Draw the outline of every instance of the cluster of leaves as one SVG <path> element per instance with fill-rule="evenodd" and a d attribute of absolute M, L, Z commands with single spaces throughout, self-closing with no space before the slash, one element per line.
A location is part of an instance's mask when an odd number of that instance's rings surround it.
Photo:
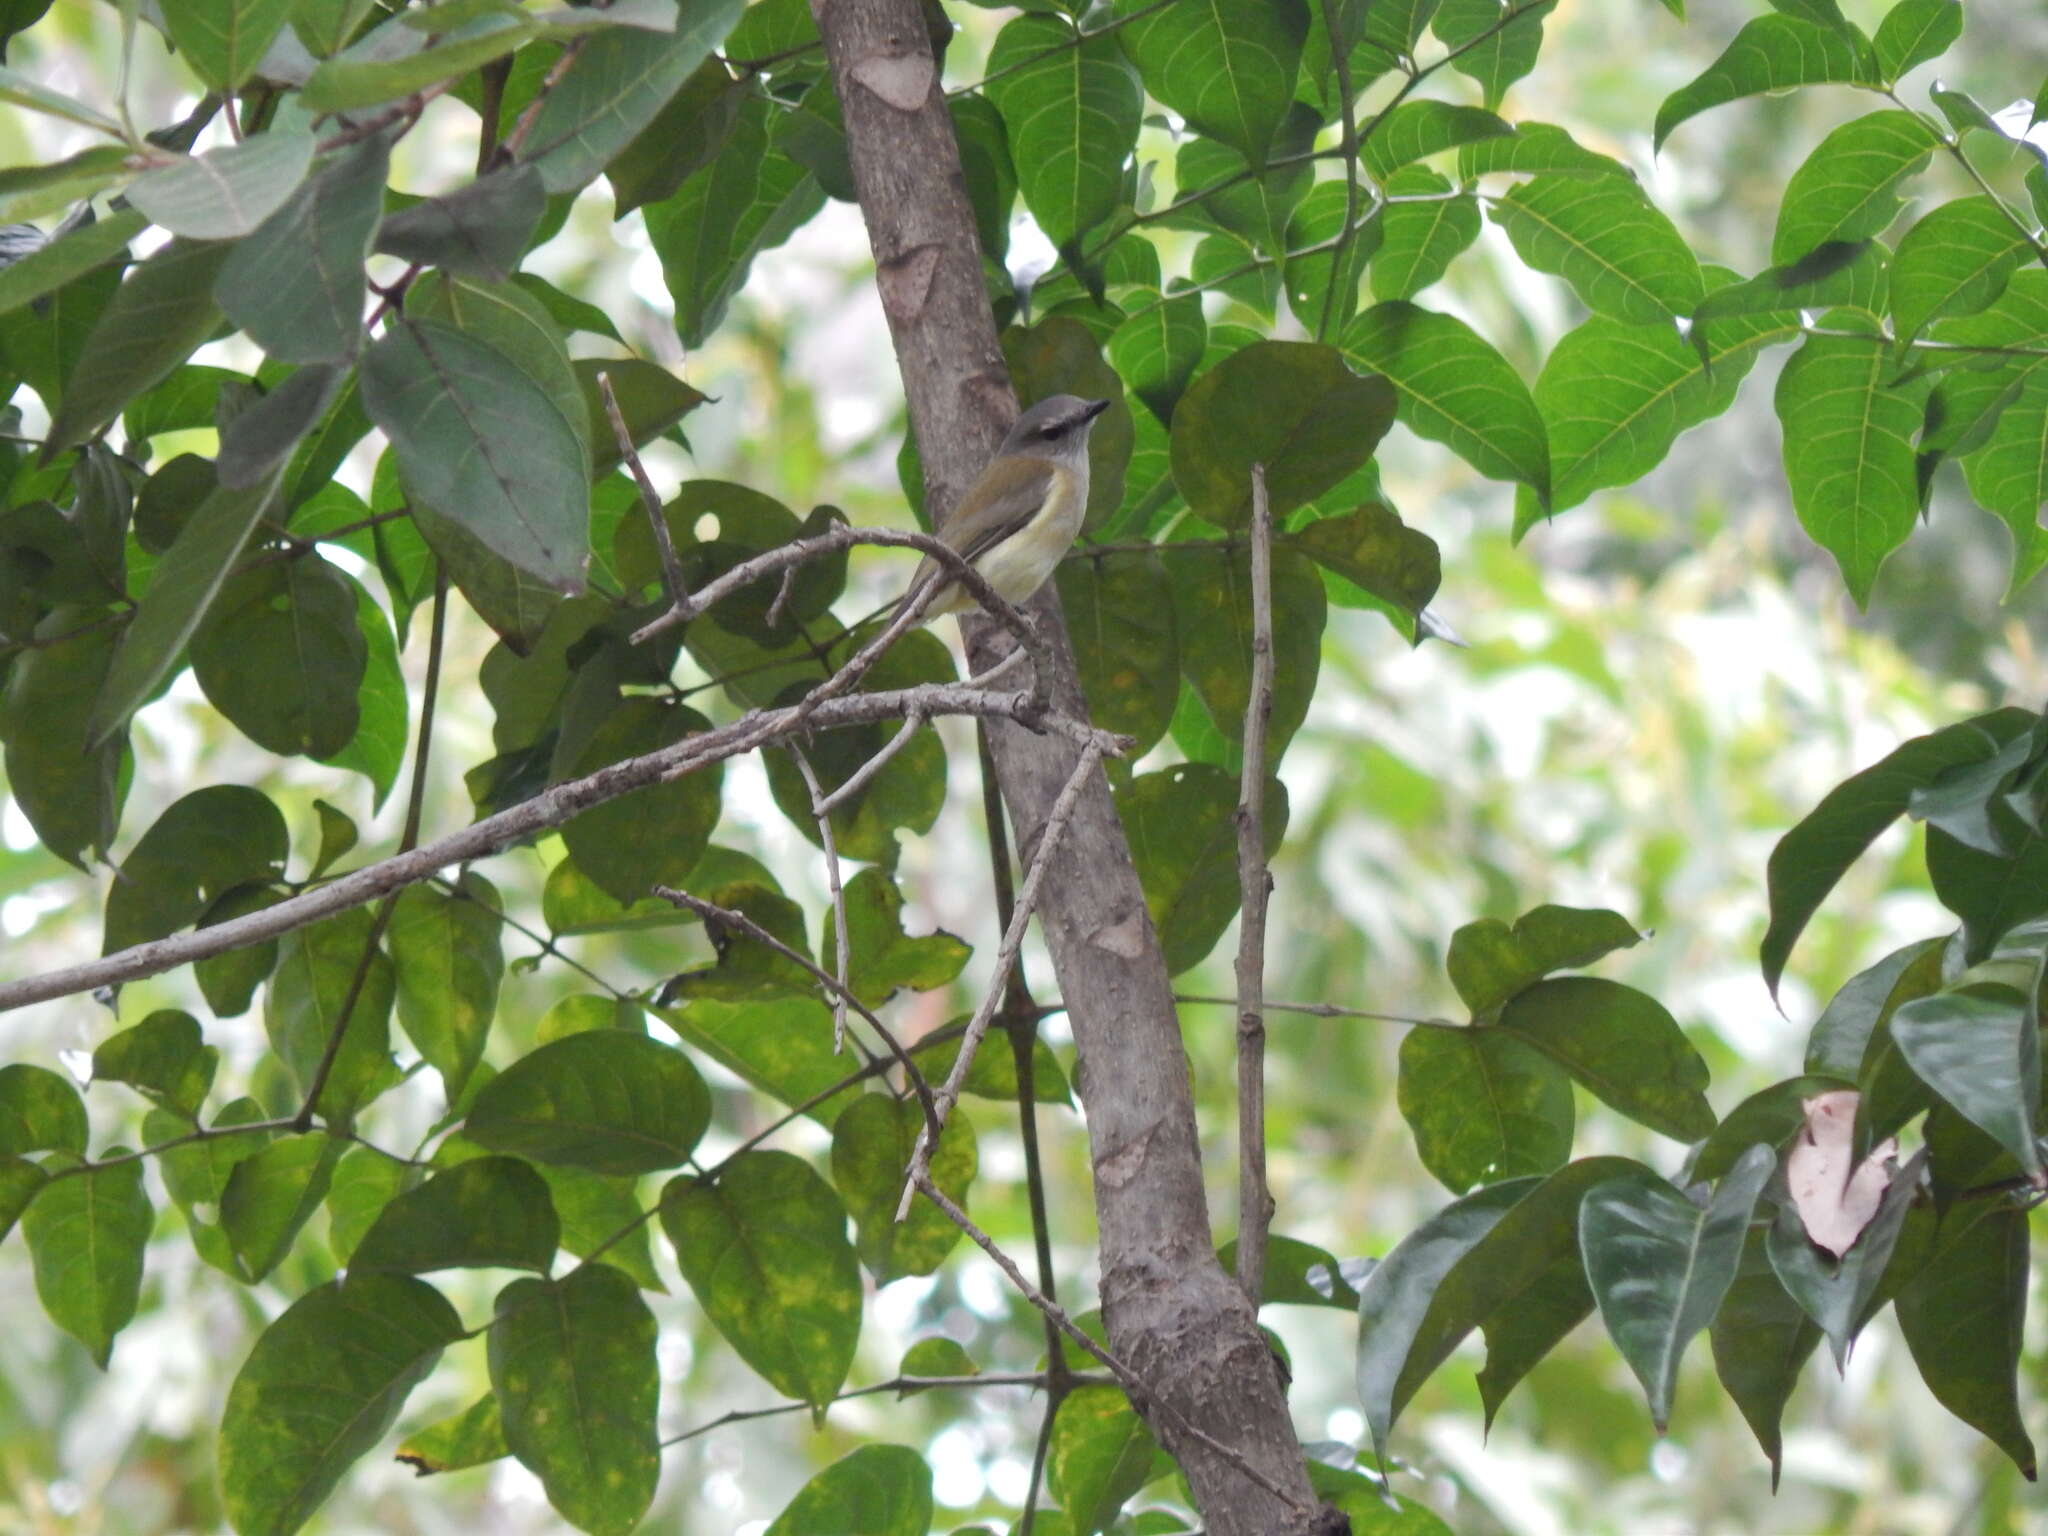
<path fill-rule="evenodd" d="M 396 786 L 414 722 L 398 659 L 417 609 L 463 601 L 499 638 L 480 671 L 494 750 L 465 777 L 479 813 L 690 735 L 713 713 L 786 702 L 847 658 L 843 563 L 819 562 L 639 647 L 629 637 L 668 600 L 622 447 L 672 432 L 704 397 L 628 348 L 605 314 L 520 268 L 602 176 L 616 215 L 641 214 L 689 346 L 716 330 L 759 256 L 852 187 L 834 86 L 803 0 L 620 0 L 606 8 L 485 0 L 167 0 L 151 18 L 208 92 L 189 119 L 154 130 L 1 69 L 0 97 L 99 136 L 56 164 L 0 172 L 0 220 L 63 220 L 0 265 L 0 352 L 8 398 L 31 391 L 48 427 L 0 447 L 0 730 L 10 791 L 47 849 L 83 867 L 111 860 L 133 774 L 131 722 L 187 665 L 213 708 L 258 746 Z M 1438 550 L 1387 504 L 1371 455 L 1396 422 L 1516 490 L 1518 531 L 1654 468 L 1683 430 L 1726 408 L 1763 346 L 1798 342 L 1778 393 L 1795 508 L 1862 600 L 1947 456 L 2019 536 L 2016 581 L 2048 560 L 2033 518 L 2042 498 L 2038 237 L 1965 151 L 2024 140 L 2026 126 L 1937 90 L 1938 119 L 1892 93 L 1961 29 L 1954 0 L 1903 0 L 1870 40 L 1817 0 L 1759 19 L 1659 116 L 1659 139 L 1706 107 L 1797 84 L 1881 91 L 1893 105 L 1831 134 L 1788 188 L 1768 271 L 1746 279 L 1703 264 L 1626 167 L 1549 124 L 1501 116 L 1506 92 L 1533 67 L 1552 0 L 1242 0 L 1202 7 L 1120 0 L 1103 12 L 1033 9 L 1000 27 L 982 81 L 949 97 L 1006 357 L 1021 396 L 1104 395 L 1084 544 L 1058 578 L 1093 719 L 1180 760 L 1115 778 L 1146 898 L 1173 971 L 1203 959 L 1236 912 L 1232 811 L 1250 674 L 1249 506 L 1261 464 L 1277 520 L 1272 772 L 1308 713 L 1330 604 L 1378 610 L 1409 640 L 1428 635 Z M 244 1532 L 295 1530 L 457 1340 L 485 1335 L 493 1393 L 406 1444 L 431 1469 L 517 1455 L 579 1527 L 630 1530 L 651 1500 L 658 1463 L 649 1217 L 735 1355 L 792 1400 L 821 1407 L 841 1393 L 861 1324 L 862 1278 L 932 1272 L 958 1236 L 929 1209 L 890 1224 L 916 1111 L 832 1054 L 830 1011 L 784 954 L 725 934 L 715 966 L 611 997 L 573 991 L 537 1022 L 499 1018 L 502 901 L 474 871 L 194 967 L 216 1020 L 261 1008 L 271 1053 L 211 1109 L 217 1053 L 195 1015 L 162 1009 L 100 1043 L 93 1074 L 142 1094 L 141 1150 L 90 1147 L 78 1091 L 39 1065 L 0 1067 L 0 1232 L 21 1220 L 49 1314 L 103 1363 L 138 1303 L 153 1160 L 203 1259 L 244 1284 L 288 1270 L 301 1294 L 257 1343 L 227 1403 L 221 1455 L 229 1515 Z M 1847 988 L 1810 1081 L 1713 1124 L 1702 1063 L 1658 1003 L 1611 982 L 1557 976 L 1635 939 L 1618 917 L 1552 909 L 1460 932 L 1450 962 L 1473 1025 L 1417 1031 L 1403 1050 L 1402 1098 L 1429 1167 L 1464 1197 L 1367 1282 L 1360 1376 L 1375 1434 L 1471 1326 L 1489 1331 L 1489 1407 L 1597 1300 L 1662 1416 L 1683 1340 L 1727 1318 L 1730 1386 L 1771 1448 L 1788 1383 L 1745 1340 L 1847 1340 L 1882 1298 L 1923 1306 L 2025 1238 L 2009 1201 L 1887 1205 L 1889 1255 L 1829 1269 L 1753 1221 L 1803 1091 L 1859 1082 L 1883 1136 L 1925 1108 L 1936 1189 L 1996 1185 L 1998 1155 L 2034 1174 L 2031 944 L 2007 876 L 2033 845 L 2031 732 L 2009 722 L 1970 728 L 2000 748 L 1998 783 L 1934 784 L 1932 872 L 1966 936 Z M 566 828 L 540 904 L 551 941 L 682 921 L 648 889 L 683 884 L 809 953 L 809 917 L 759 863 L 720 842 L 719 776 L 703 771 L 587 811 Z M 109 951 L 242 915 L 333 877 L 357 850 L 354 821 L 328 804 L 295 876 L 285 817 L 259 790 L 209 785 L 179 798 L 127 848 L 105 906 Z M 926 732 L 832 812 L 857 994 L 950 983 L 965 946 L 903 933 L 897 839 L 932 827 L 946 795 L 944 751 Z M 1476 241 L 1484 214 L 1588 310 L 1529 386 L 1477 330 L 1418 301 Z M 1077 1529 L 1102 1529 L 1163 1464 L 1116 1387 L 1069 1395 L 1055 1424 L 1054 1485 Z M 690 586 L 821 526 L 753 487 L 693 480 L 661 512 Z M 915 1454 L 877 1446 L 821 1476 L 774 1530 L 926 1530 L 929 1479 Z M 1705 1210 L 1639 1164 L 1570 1157 L 1573 1081 L 1655 1130 L 1701 1144 L 1685 1177 L 1720 1182 Z M 698 1060 L 832 1130 L 831 1177 L 753 1137 L 719 1162 L 692 1163 L 722 1107 Z M 477 173 L 426 197 L 390 185 L 393 149 L 425 116 L 475 116 Z M 377 1101 L 416 1074 L 395 1055 L 392 1022 L 442 1088 L 435 1130 L 408 1156 L 374 1146 Z M 1940 153 L 1980 184 L 1885 246 L 1900 183 Z M 521 1270 L 476 1330 L 420 1275 L 450 1267 Z M 906 726 L 827 732 L 805 751 L 830 792 Z M 940 642 L 906 638 L 862 684 L 890 689 L 954 676 Z M 1002 263 L 1020 202 L 1063 259 L 1026 291 Z M 1355 1300 L 1307 1254 L 1275 1259 L 1274 1300 Z M 1840 844 L 1793 837 L 1785 880 L 1817 902 Z M 1936 1388 L 2016 1455 L 2024 1433 L 1986 1410 L 1982 1372 Z M 821 844 L 801 764 L 768 754 L 775 803 Z M 1990 1007 L 2020 1065 L 2000 1079 L 1957 1042 Z M 957 1116 L 934 1171 L 959 1199 L 976 1172 L 972 1122 Z M 1174 117 L 1170 200 L 1152 191 L 1147 101 Z M 263 352 L 253 370 L 190 359 L 231 334 Z M 2018 1336 L 2010 1306 L 1983 1321 L 2005 1377 Z M 1483 1125 L 1445 1116 L 1477 1084 L 1502 1111 Z M 976 1090 L 1015 1100 L 1017 1075 L 977 1064 Z M 638 1181 L 688 1165 L 647 1205 Z M 1036 1094 L 1065 1097 L 1049 1056 Z"/>

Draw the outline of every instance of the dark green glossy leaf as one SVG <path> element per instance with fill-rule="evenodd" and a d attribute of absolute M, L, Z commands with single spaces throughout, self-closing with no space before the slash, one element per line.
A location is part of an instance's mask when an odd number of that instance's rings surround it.
<path fill-rule="evenodd" d="M 324 758 L 343 750 L 357 733 L 358 699 L 367 660 L 367 645 L 357 623 L 357 600 L 347 576 L 317 554 L 257 566 L 227 579 L 191 640 L 193 670 L 210 703 L 256 743 L 278 754 Z"/>
<path fill-rule="evenodd" d="M 1111 37 L 1076 45 L 1074 24 L 1061 17 L 1029 13 L 1005 24 L 989 54 L 986 94 L 1001 114 L 1024 203 L 1054 246 L 1065 247 L 1112 215 L 1122 197 L 1125 162 L 1137 142 L 1144 97 L 1139 78 Z"/>
<path fill-rule="evenodd" d="M 136 1024 L 109 1037 L 94 1049 L 92 1061 L 93 1080 L 126 1083 L 162 1109 L 194 1117 L 212 1084 L 219 1057 L 217 1049 L 204 1044 L 198 1020 L 181 1010 L 159 1009 Z M 27 1150 L 13 1145 L 14 1136 L 0 1131 L 0 1151 Z M 17 1068 L 0 1068 L 0 1106 L 8 1101 L 5 1074 Z M 79 1139 L 69 1150 L 84 1150 L 82 1110 Z"/>
<path fill-rule="evenodd" d="M 372 803 L 380 808 L 393 787 L 405 758 L 409 728 L 407 691 L 388 615 L 360 583 L 354 583 L 357 606 L 357 626 L 366 643 L 366 664 L 356 702 L 359 725 L 355 737 L 343 749 L 323 761 L 361 774 L 369 780 L 376 794 Z"/>
<path fill-rule="evenodd" d="M 1164 736 L 1178 698 L 1180 672 L 1171 584 L 1162 563 L 1152 554 L 1119 554 L 1113 557 L 1068 559 L 1054 573 L 1090 718 L 1098 727 L 1135 737 L 1139 755 Z"/>
<path fill-rule="evenodd" d="M 1587 1275 L 1609 1334 L 1644 1386 L 1654 1424 L 1661 1433 L 1668 1423 L 1680 1360 L 1692 1339 L 1712 1321 L 1739 1269 L 1747 1226 L 1757 1198 L 1777 1161 L 1769 1148 L 1759 1146 L 1741 1156 L 1703 1209 L 1648 1170 L 1622 1176 L 1589 1190 L 1580 1209 L 1580 1230 Z"/>
<path fill-rule="evenodd" d="M 858 1449 L 810 1479 L 765 1532 L 763 1536 L 831 1536 L 856 1530 L 864 1536 L 926 1536 L 933 1517 L 930 1468 L 916 1451 L 897 1445 L 869 1445 Z"/>
<path fill-rule="evenodd" d="M 1426 535 L 1404 526 L 1391 508 L 1369 502 L 1342 516 L 1320 518 L 1283 537 L 1287 544 L 1316 562 L 1326 573 L 1325 585 L 1331 601 L 1344 606 L 1377 608 L 1407 639 L 1415 640 L 1417 619 L 1439 587 L 1441 563 L 1436 543 Z"/>
<path fill-rule="evenodd" d="M 82 1344 L 102 1370 L 106 1369 L 116 1336 L 135 1315 L 144 1269 L 144 1253 L 153 1222 L 153 1211 L 143 1183 L 143 1162 L 138 1158 L 80 1170 L 74 1159 L 51 1159 L 44 1169 L 53 1176 L 38 1190 L 20 1220 L 32 1256 L 37 1294 L 51 1320 Z M 106 1156 L 120 1158 L 123 1149 L 111 1148 Z"/>
<path fill-rule="evenodd" d="M 372 946 L 373 921 L 367 908 L 356 908 L 289 933 L 280 942 L 279 960 L 267 994 L 264 1022 L 267 1036 L 302 1090 L 308 1088 L 335 1032 L 341 1031 L 341 1044 L 315 1108 L 329 1122 L 347 1123 L 357 1108 L 390 1082 L 389 1025 L 395 986 L 391 963 L 380 949 L 371 955 L 359 991 L 353 982 Z M 345 1021 L 341 1009 L 355 992 Z"/>
<path fill-rule="evenodd" d="M 1207 328 L 1198 294 L 1169 299 L 1146 298 L 1112 334 L 1106 344 L 1107 356 L 1126 385 L 1163 423 L 1171 420 L 1174 406 L 1201 360 L 1206 346 Z"/>
<path fill-rule="evenodd" d="M 1625 920 L 1613 911 L 1545 905 L 1533 909 L 1509 925 L 1497 919 L 1483 919 L 1463 925 L 1452 936 L 1445 963 L 1448 976 L 1475 1019 L 1491 1014 L 1510 998 L 1555 970 L 1584 968 L 1615 950 L 1634 947 L 1643 937 Z"/>
<path fill-rule="evenodd" d="M 709 398 L 659 365 L 639 359 L 577 359 L 572 366 L 582 388 L 593 431 L 592 459 L 594 476 L 602 477 L 623 461 L 615 432 L 610 426 L 596 382 L 600 373 L 608 378 L 630 437 L 637 448 L 664 434 Z"/>
<path fill-rule="evenodd" d="M 640 206 L 657 204 L 674 195 L 684 181 L 711 163 L 720 154 L 752 82 L 733 78 L 722 61 L 714 58 L 701 64 L 639 133 L 604 169 L 615 193 L 615 219 Z M 728 37 L 727 50 L 737 46 L 738 31 Z M 758 14 L 768 7 L 756 6 L 749 14 Z"/>
<path fill-rule="evenodd" d="M 1206 764 L 1184 764 L 1136 776 L 1116 797 L 1117 811 L 1125 826 L 1150 914 L 1171 974 L 1187 970 L 1208 954 L 1238 911 L 1240 896 L 1236 868 L 1235 819 L 1238 777 Z M 1268 853 L 1278 848 L 1286 828 L 1288 801 L 1284 785 L 1276 779 L 1266 781 L 1265 830 Z"/>
<path fill-rule="evenodd" d="M 837 1394 L 852 1360 L 860 1325 L 862 1297 L 858 1258 L 845 1236 L 846 1212 L 837 1195 L 803 1160 L 785 1152 L 754 1150 L 726 1165 L 715 1183 L 680 1177 L 662 1192 L 661 1219 L 684 1276 L 710 1320 L 744 1360 L 777 1391 L 820 1407 Z"/>
<path fill-rule="evenodd" d="M 1647 994 L 1602 978 L 1570 977 L 1540 981 L 1513 996 L 1500 1011 L 1498 1026 L 1551 1058 L 1603 1102 L 1656 1131 L 1684 1142 L 1708 1135 L 1716 1122 L 1703 1092 L 1709 1079 L 1708 1067 L 1667 1010 Z"/>
<path fill-rule="evenodd" d="M 483 877 L 471 871 L 463 874 L 457 895 L 426 886 L 413 886 L 401 894 L 386 934 L 394 969 L 398 1018 L 408 1037 L 441 1076 L 451 1102 L 459 1099 L 483 1053 L 493 1019 L 504 968 L 497 892 Z"/>
<path fill-rule="evenodd" d="M 115 837 L 129 777 L 130 755 L 125 733 L 98 746 L 88 746 L 86 730 L 93 703 L 103 685 L 122 634 L 116 626 L 96 627 L 87 610 L 68 607 L 52 611 L 36 628 L 37 645 L 17 655 L 8 670 L 0 706 L 0 731 L 5 737 L 5 770 L 9 794 L 48 851 L 82 868 L 88 850 L 104 856 Z"/>
<path fill-rule="evenodd" d="M 1736 99 L 1816 83 L 1875 84 L 1875 62 L 1866 46 L 1838 30 L 1795 15 L 1772 14 L 1748 22 L 1727 49 L 1703 74 L 1667 98 L 1657 112 L 1653 145 L 1658 150 L 1675 127 L 1701 112 Z"/>
<path fill-rule="evenodd" d="M 1781 1418 L 1800 1371 L 1822 1334 L 1785 1290 L 1764 1252 L 1764 1234 L 1753 1230 L 1746 1238 L 1739 1269 L 1710 1325 L 1709 1335 L 1717 1376 L 1745 1418 L 1771 1465 L 1774 1492 L 1782 1465 Z"/>
<path fill-rule="evenodd" d="M 269 882 L 282 876 L 289 840 L 282 815 L 267 797 L 243 786 L 217 785 L 192 792 L 169 807 L 129 854 L 109 892 L 105 928 L 105 953 L 170 934 L 196 921 L 216 899 L 240 884 Z"/>
<path fill-rule="evenodd" d="M 1225 742 L 1228 762 L 1236 765 L 1250 696 L 1254 625 L 1248 547 L 1229 550 L 1184 548 L 1167 551 L 1163 559 L 1172 585 L 1180 666 Z M 1317 678 L 1327 608 L 1321 580 L 1312 564 L 1299 550 L 1283 547 L 1273 551 L 1271 567 L 1272 642 L 1275 672 L 1267 727 L 1266 758 L 1268 768 L 1276 766 L 1306 716 Z"/>
<path fill-rule="evenodd" d="M 444 1348 L 464 1333 L 460 1319 L 439 1292 L 410 1276 L 366 1275 L 320 1286 L 301 1297 L 264 1331 L 229 1391 L 221 1428 L 219 1457 L 223 1503 L 236 1531 L 245 1536 L 292 1536 L 338 1485 L 349 1466 L 385 1436 L 411 1389 L 430 1373 Z"/>
<path fill-rule="evenodd" d="M 546 207 L 546 193 L 535 168 L 522 165 L 489 174 L 454 192 L 424 200 L 383 219 L 374 234 L 374 248 L 380 252 L 452 272 L 499 281 L 511 275 L 525 251 Z"/>
<path fill-rule="evenodd" d="M 704 1081 L 681 1051 L 642 1035 L 615 1031 L 572 1035 L 528 1054 L 491 1080 L 477 1096 L 465 1127 L 468 1137 L 491 1150 L 612 1174 L 640 1173 L 678 1166 L 687 1158 L 708 1124 L 710 1101 Z"/>
<path fill-rule="evenodd" d="M 510 1157 L 483 1157 L 448 1168 L 390 1202 L 354 1248 L 349 1261 L 351 1273 L 380 1270 L 414 1274 L 452 1267 L 500 1267 L 544 1272 L 552 1265 L 561 1231 L 545 1181 L 529 1164 Z"/>
<path fill-rule="evenodd" d="M 1397 1099 L 1424 1166 L 1456 1195 L 1482 1183 L 1555 1171 L 1570 1157 L 1574 1119 L 1570 1076 L 1546 1057 L 1502 1032 L 1483 1028 L 1411 1030 L 1401 1042 Z"/>
<path fill-rule="evenodd" d="M 248 489 L 264 481 L 292 457 L 300 442 L 320 424 L 346 381 L 346 371 L 333 365 L 313 365 L 297 369 L 229 422 L 221 433 L 221 448 L 216 468 L 220 484 L 230 489 Z"/>
<path fill-rule="evenodd" d="M 1749 1096 L 1728 1113 L 1694 1151 L 1685 1169 L 1686 1181 L 1712 1181 L 1726 1174 L 1740 1155 L 1756 1144 L 1766 1144 L 1781 1155 L 1806 1123 L 1803 1102 L 1826 1093 L 1855 1087 L 1853 1076 L 1804 1075 L 1780 1081 Z"/>
<path fill-rule="evenodd" d="M 902 1222 L 895 1219 L 913 1151 L 926 1122 L 915 1097 L 899 1099 L 887 1094 L 867 1093 L 856 1098 L 833 1122 L 832 1180 L 855 1222 L 857 1253 L 881 1285 L 906 1275 L 927 1275 L 935 1272 L 964 1234 L 929 1200 L 914 1198 Z M 967 1191 L 978 1168 L 978 1148 L 972 1124 L 957 1110 L 949 1117 L 930 1166 L 934 1182 L 958 1207 L 968 1208 Z"/>
<path fill-rule="evenodd" d="M 1992 958 L 1964 973 L 1940 992 L 1904 1003 L 1890 1018 L 1890 1035 L 1917 1076 L 2010 1153 L 2030 1175 L 2040 1176 L 2043 1165 L 2038 1145 L 2041 1072 L 2037 999 L 2048 932 L 2038 920 L 2008 933 Z"/>

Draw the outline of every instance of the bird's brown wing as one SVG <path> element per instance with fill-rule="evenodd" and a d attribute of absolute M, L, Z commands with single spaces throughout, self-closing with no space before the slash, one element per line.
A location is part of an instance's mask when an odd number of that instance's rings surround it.
<path fill-rule="evenodd" d="M 988 551 L 1025 528 L 1045 503 L 1045 479 L 1035 477 L 990 509 L 993 515 L 963 546 L 956 546 L 962 558 L 971 564 Z M 940 567 L 934 556 L 925 555 L 905 592 L 914 594 Z M 952 545 L 952 538 L 943 530 L 939 536 Z M 949 576 L 941 587 L 955 585 L 955 580 Z"/>

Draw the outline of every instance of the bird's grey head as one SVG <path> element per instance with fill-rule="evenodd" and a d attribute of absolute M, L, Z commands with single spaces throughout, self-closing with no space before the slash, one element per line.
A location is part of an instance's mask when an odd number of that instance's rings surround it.
<path fill-rule="evenodd" d="M 1023 412 L 1011 428 L 999 452 L 1005 455 L 1020 455 L 1056 459 L 1075 459 L 1084 455 L 1089 431 L 1095 419 L 1109 408 L 1110 402 L 1063 394 L 1046 398 Z"/>

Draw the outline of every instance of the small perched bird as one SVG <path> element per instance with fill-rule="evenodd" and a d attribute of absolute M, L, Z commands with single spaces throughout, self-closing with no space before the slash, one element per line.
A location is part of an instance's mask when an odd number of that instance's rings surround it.
<path fill-rule="evenodd" d="M 939 538 L 968 561 L 999 595 L 1014 604 L 1030 598 L 1051 574 L 1079 533 L 1089 493 L 1088 437 L 1093 423 L 1111 403 L 1062 394 L 1050 397 L 1022 412 L 996 454 L 937 533 Z M 924 609 L 923 620 L 975 610 L 974 595 L 940 569 L 939 561 L 927 554 L 900 601 L 909 601 L 935 576 L 940 582 L 936 595 Z"/>

